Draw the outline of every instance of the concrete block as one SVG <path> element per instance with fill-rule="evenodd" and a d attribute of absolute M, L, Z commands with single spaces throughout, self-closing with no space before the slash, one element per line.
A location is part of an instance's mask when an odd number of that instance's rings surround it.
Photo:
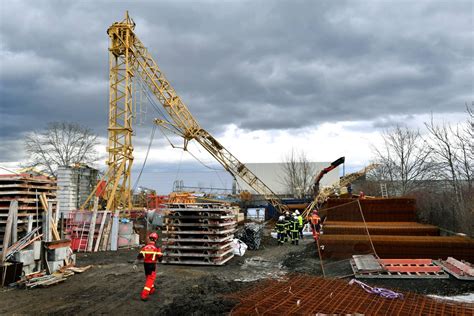
<path fill-rule="evenodd" d="M 36 264 L 34 263 L 29 265 L 24 265 L 23 268 L 23 273 L 26 275 L 39 271 L 36 268 Z"/>
<path fill-rule="evenodd" d="M 132 234 L 133 232 L 133 222 L 129 222 L 127 223 L 119 223 L 119 233 L 118 231 L 119 236 L 127 236 Z"/>
<path fill-rule="evenodd" d="M 72 254 L 69 258 L 69 262 L 73 264 L 74 266 L 76 263 L 76 254 Z"/>
<path fill-rule="evenodd" d="M 68 253 L 68 247 L 64 247 L 55 249 L 51 250 L 48 250 L 48 261 L 54 261 L 63 260 L 67 257 Z"/>
<path fill-rule="evenodd" d="M 56 271 L 63 267 L 65 265 L 64 260 L 61 260 L 57 261 L 48 261 L 48 263 L 51 273 Z"/>
<path fill-rule="evenodd" d="M 23 250 L 14 254 L 14 260 L 18 262 L 22 262 L 24 266 L 27 265 L 34 263 L 34 251 L 32 250 Z"/>
<path fill-rule="evenodd" d="M 138 246 L 139 244 L 139 235 L 134 233 L 129 235 L 119 236 L 118 241 L 118 247 L 131 247 Z"/>
<path fill-rule="evenodd" d="M 35 271 L 41 271 L 42 269 L 42 267 L 41 260 L 35 260 Z"/>
<path fill-rule="evenodd" d="M 40 260 L 41 256 L 41 241 L 37 241 L 33 242 L 33 248 L 34 256 L 34 260 Z"/>

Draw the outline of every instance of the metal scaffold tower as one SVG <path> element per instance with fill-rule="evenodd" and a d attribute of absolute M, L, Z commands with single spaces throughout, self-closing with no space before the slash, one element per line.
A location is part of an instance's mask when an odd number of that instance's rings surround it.
<path fill-rule="evenodd" d="M 134 158 L 133 155 L 132 136 L 133 132 L 132 122 L 133 116 L 133 107 L 132 96 L 133 92 L 132 83 L 132 79 L 134 75 L 134 57 L 130 48 L 134 46 L 135 38 L 133 31 L 135 24 L 128 15 L 127 11 L 125 19 L 121 22 L 113 24 L 107 31 L 110 39 L 109 54 L 109 73 L 110 77 L 109 94 L 109 112 L 108 135 L 108 143 L 107 150 L 108 154 L 106 178 L 107 210 L 113 210 L 119 208 L 131 208 L 131 170 Z"/>

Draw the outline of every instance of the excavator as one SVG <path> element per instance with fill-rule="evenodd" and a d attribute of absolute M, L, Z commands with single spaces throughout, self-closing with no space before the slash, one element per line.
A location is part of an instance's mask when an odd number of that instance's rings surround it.
<path fill-rule="evenodd" d="M 146 48 L 135 33 L 135 23 L 130 17 L 127 10 L 124 20 L 112 24 L 107 31 L 109 38 L 109 71 L 110 75 L 109 92 L 109 101 L 108 150 L 107 170 L 104 176 L 106 206 L 106 210 L 124 210 L 132 208 L 131 197 L 131 170 L 134 158 L 132 144 L 134 109 L 134 90 L 138 81 L 160 103 L 165 111 L 162 118 L 153 120 L 155 124 L 180 136 L 184 139 L 183 149 L 187 150 L 189 142 L 193 140 L 198 143 L 208 152 L 230 173 L 235 177 L 239 177 L 253 189 L 260 194 L 281 213 L 285 212 L 288 208 L 269 187 L 231 153 L 207 131 L 203 129 L 176 92 Z M 82 206 L 84 208 L 89 204 L 97 189 L 96 188 Z"/>
<path fill-rule="evenodd" d="M 340 158 L 334 161 L 327 167 L 321 170 L 316 177 L 313 186 L 314 197 L 315 195 L 316 197 L 319 192 L 319 184 L 321 180 L 326 174 L 345 162 L 345 157 L 340 157 Z"/>

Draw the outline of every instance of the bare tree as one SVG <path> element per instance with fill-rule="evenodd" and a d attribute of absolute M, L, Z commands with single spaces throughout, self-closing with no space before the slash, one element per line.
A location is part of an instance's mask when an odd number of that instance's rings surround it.
<path fill-rule="evenodd" d="M 430 123 L 425 123 L 431 139 L 430 145 L 432 149 L 438 167 L 440 178 L 448 182 L 453 191 L 458 207 L 462 207 L 466 194 L 465 190 L 470 195 L 472 194 L 474 166 L 473 157 L 473 127 L 472 110 L 467 106 L 468 120 L 463 124 L 457 124 L 456 126 L 446 123 L 436 124 L 431 116 Z"/>
<path fill-rule="evenodd" d="M 298 152 L 293 149 L 286 156 L 284 159 L 284 167 L 282 181 L 287 186 L 289 191 L 294 197 L 301 198 L 308 194 L 310 192 L 312 183 L 314 176 L 315 171 L 308 160 L 306 155 L 304 151 Z"/>
<path fill-rule="evenodd" d="M 379 148 L 374 148 L 375 156 L 375 162 L 381 166 L 369 175 L 373 180 L 389 182 L 392 193 L 403 195 L 411 192 L 421 184 L 425 180 L 431 178 L 430 168 L 431 164 L 430 158 L 431 150 L 425 143 L 418 130 L 414 131 L 406 127 L 396 126 L 394 129 L 384 132 L 382 136 L 383 140 L 383 145 Z"/>
<path fill-rule="evenodd" d="M 29 155 L 28 167 L 35 167 L 56 177 L 56 171 L 58 166 L 66 166 L 77 163 L 91 164 L 98 160 L 97 152 L 94 146 L 98 144 L 97 136 L 93 134 L 91 130 L 76 123 L 62 122 L 54 122 L 48 124 L 46 130 L 33 132 L 26 136 L 25 143 L 26 150 Z"/>

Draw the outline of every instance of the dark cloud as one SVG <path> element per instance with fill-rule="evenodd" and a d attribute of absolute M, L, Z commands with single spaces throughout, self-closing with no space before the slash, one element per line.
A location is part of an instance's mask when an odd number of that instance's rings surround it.
<path fill-rule="evenodd" d="M 334 121 L 374 120 L 374 128 L 392 124 L 382 118 L 388 115 L 407 115 L 423 113 L 463 111 L 463 103 L 473 99 L 472 85 L 473 81 L 473 5 L 471 1 L 378 2 L 330 1 L 144 1 L 140 2 L 76 1 L 0 1 L 0 62 L 1 140 L 10 146 L 27 131 L 43 127 L 49 121 L 73 120 L 90 127 L 102 136 L 106 136 L 108 89 L 107 27 L 113 22 L 121 20 L 127 8 L 137 24 L 136 32 L 203 127 L 218 135 L 225 124 L 233 123 L 244 129 L 288 129 Z M 2 152 L 0 162 L 12 158 Z M 139 136 L 147 139 L 149 133 L 145 131 Z M 149 110 L 148 121 L 154 115 Z"/>

